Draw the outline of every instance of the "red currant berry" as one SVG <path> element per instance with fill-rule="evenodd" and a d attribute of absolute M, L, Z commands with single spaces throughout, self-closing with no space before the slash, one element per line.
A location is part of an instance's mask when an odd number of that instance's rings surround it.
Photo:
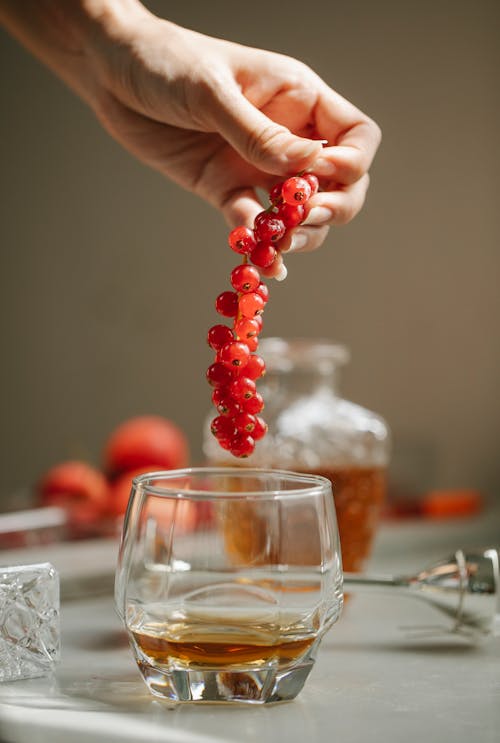
<path fill-rule="evenodd" d="M 243 226 L 239 226 L 232 230 L 229 235 L 228 241 L 231 248 L 236 252 L 242 254 L 249 254 L 256 244 L 256 241 L 252 230 Z"/>
<path fill-rule="evenodd" d="M 226 416 L 218 416 L 211 421 L 211 433 L 218 439 L 231 439 L 237 434 L 237 430 L 233 419 Z"/>
<path fill-rule="evenodd" d="M 274 186 L 269 193 L 269 197 L 271 204 L 276 205 L 280 204 L 282 201 L 282 197 L 281 193 L 283 184 L 283 180 Z"/>
<path fill-rule="evenodd" d="M 210 328 L 207 335 L 207 341 L 210 347 L 216 351 L 217 351 L 224 345 L 234 339 L 233 331 L 228 327 L 218 323 Z"/>
<path fill-rule="evenodd" d="M 252 319 L 258 324 L 259 328 L 259 334 L 262 330 L 263 326 L 263 318 L 262 314 L 258 314 L 260 315 L 257 315 Z M 264 301 L 266 301 L 265 298 Z"/>
<path fill-rule="evenodd" d="M 269 299 L 269 290 L 267 286 L 264 282 L 260 282 L 260 283 L 254 292 L 261 296 L 265 303 L 267 303 Z M 261 316 L 256 316 L 256 321 L 260 322 L 262 328 L 262 320 Z"/>
<path fill-rule="evenodd" d="M 268 426 L 261 416 L 255 415 L 255 423 L 254 428 L 252 432 L 252 436 L 255 441 L 259 440 L 264 437 L 268 430 Z"/>
<path fill-rule="evenodd" d="M 278 213 L 288 230 L 300 224 L 305 218 L 305 210 L 304 206 L 300 204 L 296 205 L 292 205 L 285 203 L 278 207 Z"/>
<path fill-rule="evenodd" d="M 245 376 L 251 379 L 256 380 L 265 374 L 266 368 L 265 363 L 263 358 L 257 355 L 253 354 L 249 358 L 245 367 Z"/>
<path fill-rule="evenodd" d="M 250 357 L 250 353 L 247 344 L 237 341 L 233 341 L 226 344 L 220 349 L 219 356 L 220 361 L 227 367 L 231 368 L 235 367 L 240 368 L 245 367 Z"/>
<path fill-rule="evenodd" d="M 216 388 L 225 387 L 231 383 L 233 379 L 231 372 L 225 365 L 219 362 L 216 362 L 207 369 L 206 376 L 210 385 Z"/>
<path fill-rule="evenodd" d="M 258 241 L 267 242 L 277 242 L 285 233 L 285 226 L 281 219 L 276 216 L 275 214 L 264 211 L 257 215 L 254 222 L 254 232 Z"/>
<path fill-rule="evenodd" d="M 264 402 L 262 396 L 257 391 L 254 396 L 248 399 L 244 399 L 240 402 L 242 410 L 249 413 L 255 415 L 261 412 L 264 407 Z"/>
<path fill-rule="evenodd" d="M 254 291 L 260 283 L 260 276 L 258 270 L 252 266 L 244 264 L 240 264 L 232 270 L 230 278 L 232 285 L 236 291 L 245 293 Z"/>
<path fill-rule="evenodd" d="M 218 313 L 226 317 L 236 317 L 238 310 L 238 296 L 235 292 L 225 291 L 220 294 L 216 299 L 215 306 Z"/>
<path fill-rule="evenodd" d="M 215 407 L 217 407 L 223 398 L 228 395 L 227 390 L 223 388 L 214 388 L 212 394 L 212 403 L 213 403 Z"/>
<path fill-rule="evenodd" d="M 239 433 L 230 441 L 230 453 L 239 458 L 245 458 L 252 454 L 255 448 L 255 441 L 249 434 Z"/>
<path fill-rule="evenodd" d="M 249 292 L 241 296 L 239 300 L 238 307 L 239 311 L 244 318 L 252 318 L 263 312 L 265 303 L 261 296 L 254 292 Z"/>
<path fill-rule="evenodd" d="M 319 189 L 319 181 L 316 175 L 312 173 L 306 173 L 301 177 L 308 182 L 311 187 L 311 196 L 316 194 Z"/>
<path fill-rule="evenodd" d="M 256 395 L 256 386 L 254 381 L 246 377 L 242 376 L 237 378 L 232 381 L 229 387 L 229 391 L 233 398 L 234 398 L 238 401 L 248 400 Z"/>
<path fill-rule="evenodd" d="M 255 318 L 253 319 L 244 319 L 240 320 L 236 323 L 234 327 L 234 331 L 238 338 L 246 342 L 249 339 L 258 335 L 261 326 L 260 325 Z"/>
<path fill-rule="evenodd" d="M 241 408 L 238 402 L 225 390 L 224 393 L 221 397 L 216 406 L 217 410 L 220 415 L 225 415 L 230 417 L 234 417 L 241 412 Z"/>
<path fill-rule="evenodd" d="M 256 423 L 256 419 L 254 415 L 249 413 L 243 412 L 234 417 L 234 423 L 236 427 L 239 432 L 250 433 L 253 431 Z"/>
<path fill-rule="evenodd" d="M 253 337 L 249 338 L 244 341 L 245 343 L 248 347 L 250 352 L 253 352 L 257 350 L 259 344 L 257 335 Z"/>
<path fill-rule="evenodd" d="M 269 243 L 258 243 L 256 247 L 252 251 L 249 256 L 252 263 L 260 267 L 267 267 L 271 265 L 275 259 L 277 252 L 273 245 Z"/>
<path fill-rule="evenodd" d="M 310 198 L 312 190 L 310 185 L 307 180 L 299 176 L 288 178 L 284 183 L 282 189 L 282 197 L 285 202 L 292 205 L 303 204 Z"/>

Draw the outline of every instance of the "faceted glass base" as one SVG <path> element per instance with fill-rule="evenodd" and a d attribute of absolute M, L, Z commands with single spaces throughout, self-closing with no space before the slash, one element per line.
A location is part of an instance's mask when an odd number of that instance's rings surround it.
<path fill-rule="evenodd" d="M 244 670 L 203 670 L 183 669 L 171 670 L 161 669 L 140 661 L 138 665 L 144 679 L 152 694 L 172 702 L 239 703 L 262 704 L 275 703 L 294 699 L 301 690 L 314 664 L 313 659 L 305 659 L 292 667 L 282 669 L 272 668 Z"/>

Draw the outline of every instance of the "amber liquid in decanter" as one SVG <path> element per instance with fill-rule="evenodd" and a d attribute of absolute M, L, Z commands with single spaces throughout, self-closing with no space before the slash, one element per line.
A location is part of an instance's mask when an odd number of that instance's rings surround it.
<path fill-rule="evenodd" d="M 370 466 L 347 465 L 336 467 L 303 470 L 297 466 L 296 471 L 322 476 L 331 480 L 341 546 L 343 569 L 349 572 L 359 572 L 363 569 L 370 554 L 386 492 L 386 468 Z M 227 504 L 225 512 L 225 531 L 226 547 L 234 559 L 258 565 L 267 560 L 273 564 L 304 565 L 314 564 L 319 558 L 319 543 L 310 535 L 316 535 L 315 523 L 316 513 L 303 508 L 290 512 L 286 528 L 293 533 L 293 539 L 283 544 L 280 550 L 271 555 L 266 552 L 267 534 L 270 526 L 265 516 L 253 502 L 235 505 Z"/>
<path fill-rule="evenodd" d="M 311 471 L 310 474 L 321 475 L 331 481 L 338 524 L 341 545 L 343 569 L 349 572 L 359 572 L 363 568 L 370 553 L 379 518 L 386 494 L 386 472 L 384 468 L 352 465 L 343 467 L 333 467 Z"/>

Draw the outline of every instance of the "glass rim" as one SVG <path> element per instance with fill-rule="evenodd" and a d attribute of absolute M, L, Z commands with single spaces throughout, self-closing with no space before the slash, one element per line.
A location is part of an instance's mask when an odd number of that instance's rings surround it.
<path fill-rule="evenodd" d="M 190 499 L 209 500 L 216 498 L 225 499 L 250 498 L 257 498 L 261 500 L 269 500 L 279 498 L 293 498 L 317 495 L 323 492 L 331 492 L 332 488 L 331 481 L 327 478 L 320 475 L 295 472 L 294 471 L 268 468 L 255 468 L 215 466 L 211 467 L 191 467 L 173 470 L 152 471 L 134 477 L 131 485 L 135 488 L 143 488 L 145 493 L 153 495 Z M 267 490 L 252 489 L 226 493 L 223 489 L 203 490 L 164 485 L 156 486 L 149 484 L 153 480 L 163 479 L 165 482 L 191 476 L 211 476 L 209 475 L 234 476 L 239 479 L 262 478 L 269 476 L 281 476 L 304 486 L 294 489 L 278 488 Z"/>

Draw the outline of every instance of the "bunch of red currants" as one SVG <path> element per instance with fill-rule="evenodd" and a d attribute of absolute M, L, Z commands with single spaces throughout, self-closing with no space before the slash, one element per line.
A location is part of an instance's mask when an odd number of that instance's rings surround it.
<path fill-rule="evenodd" d="M 319 189 L 318 179 L 313 173 L 306 173 L 288 179 L 275 185 L 269 195 L 271 206 L 256 216 L 253 229 L 243 226 L 236 227 L 229 235 L 229 245 L 237 253 L 243 255 L 243 262 L 232 269 L 230 277 L 233 291 L 224 291 L 216 298 L 215 307 L 219 314 L 234 321 L 231 328 L 223 324 L 216 324 L 209 329 L 207 337 L 208 344 L 216 353 L 215 361 L 206 372 L 207 380 L 213 388 L 212 401 L 218 413 L 211 423 L 211 430 L 221 447 L 240 458 L 249 456 L 254 450 L 256 442 L 266 434 L 267 426 L 260 414 L 265 404 L 256 387 L 256 382 L 265 372 L 265 361 L 255 353 L 258 347 L 258 337 L 263 325 L 262 314 L 269 297 L 269 291 L 256 266 L 270 273 L 279 253 L 279 244 L 287 231 L 299 225 L 305 218 L 305 204 Z"/>

